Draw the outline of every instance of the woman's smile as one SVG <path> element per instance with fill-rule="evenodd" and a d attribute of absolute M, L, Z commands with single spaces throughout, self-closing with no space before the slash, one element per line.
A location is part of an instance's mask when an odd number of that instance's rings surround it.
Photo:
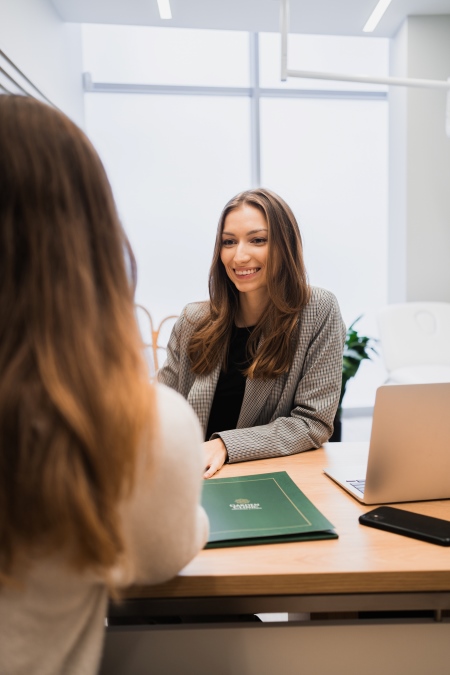
<path fill-rule="evenodd" d="M 255 267 L 257 268 L 243 269 L 234 269 L 235 274 L 240 278 L 252 278 L 259 272 L 261 268 Z"/>

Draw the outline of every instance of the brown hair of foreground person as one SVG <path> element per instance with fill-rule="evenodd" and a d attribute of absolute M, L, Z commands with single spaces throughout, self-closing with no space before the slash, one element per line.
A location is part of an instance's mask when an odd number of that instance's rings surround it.
<path fill-rule="evenodd" d="M 59 551 L 65 552 L 75 569 L 94 568 L 108 580 L 108 569 L 120 559 L 124 546 L 118 510 L 119 501 L 131 490 L 139 441 L 152 409 L 151 396 L 133 309 L 133 288 L 126 269 L 134 269 L 134 261 L 118 218 L 109 183 L 99 158 L 85 135 L 63 114 L 33 99 L 17 96 L 0 96 L 0 565 L 0 584 L 12 579 L 25 559 Z"/>

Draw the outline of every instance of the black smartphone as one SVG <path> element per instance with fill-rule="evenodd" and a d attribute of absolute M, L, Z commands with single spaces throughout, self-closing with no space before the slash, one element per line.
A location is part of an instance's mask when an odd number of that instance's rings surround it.
<path fill-rule="evenodd" d="M 415 513 L 401 509 L 385 506 L 380 506 L 360 516 L 359 521 L 361 524 L 429 542 L 443 546 L 450 546 L 450 521 Z"/>

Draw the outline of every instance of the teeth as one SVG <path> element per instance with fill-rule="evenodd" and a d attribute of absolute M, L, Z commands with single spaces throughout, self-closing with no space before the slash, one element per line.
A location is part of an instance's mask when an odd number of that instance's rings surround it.
<path fill-rule="evenodd" d="M 255 269 L 245 270 L 241 271 L 235 270 L 235 273 L 239 276 L 243 276 L 247 275 L 252 274 L 258 271 L 259 268 L 253 268 Z"/>

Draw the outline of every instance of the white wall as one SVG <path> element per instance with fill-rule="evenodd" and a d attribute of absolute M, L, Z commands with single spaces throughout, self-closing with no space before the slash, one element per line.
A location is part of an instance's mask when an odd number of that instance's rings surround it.
<path fill-rule="evenodd" d="M 81 29 L 80 25 L 63 23 L 49 0 L 0 0 L 0 48 L 6 55 L 33 83 L 51 102 L 62 110 L 81 126 L 84 126 L 84 109 L 82 83 Z"/>
<path fill-rule="evenodd" d="M 450 140 L 445 133 L 445 116 L 446 96 L 445 91 L 409 88 L 390 92 L 391 113 L 390 186 L 390 301 L 418 301 L 423 300 L 450 301 Z M 446 80 L 450 75 L 450 16 L 420 16 L 408 18 L 392 43 L 391 71 L 394 76 Z"/>
<path fill-rule="evenodd" d="M 402 87 L 391 87 L 389 91 L 389 200 L 388 251 L 388 301 L 393 302 L 403 302 L 406 298 L 406 165 L 407 161 L 406 142 L 407 90 Z M 398 75 L 407 73 L 407 43 L 408 25 L 405 21 L 395 39 L 390 42 L 390 74 Z"/>

